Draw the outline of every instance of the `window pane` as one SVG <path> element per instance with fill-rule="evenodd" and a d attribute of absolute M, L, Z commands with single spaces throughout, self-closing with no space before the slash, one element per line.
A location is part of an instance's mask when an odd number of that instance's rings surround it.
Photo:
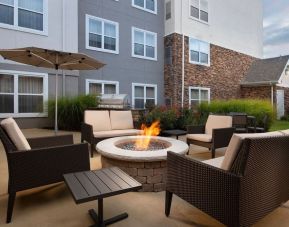
<path fill-rule="evenodd" d="M 23 27 L 38 30 L 43 31 L 43 15 L 38 13 L 35 13 L 30 11 L 19 9 L 18 12 L 18 25 L 21 27 Z"/>
<path fill-rule="evenodd" d="M 137 55 L 144 56 L 144 45 L 143 44 L 139 44 L 135 43 L 134 46 L 134 54 Z"/>
<path fill-rule="evenodd" d="M 12 75 L 8 75 L 0 74 L 0 93 L 14 93 L 14 76 Z"/>
<path fill-rule="evenodd" d="M 191 1 L 191 5 L 195 7 L 195 8 L 199 8 L 199 0 L 189 0 Z"/>
<path fill-rule="evenodd" d="M 200 3 L 200 10 L 207 12 L 208 12 L 208 0 L 201 0 Z"/>
<path fill-rule="evenodd" d="M 13 6 L 14 4 L 14 0 L 0 0 L 0 5 L 1 3 Z"/>
<path fill-rule="evenodd" d="M 144 44 L 144 33 L 139 31 L 134 31 L 134 41 L 135 43 Z"/>
<path fill-rule="evenodd" d="M 146 36 L 146 45 L 151 46 L 155 46 L 155 35 L 147 33 Z"/>
<path fill-rule="evenodd" d="M 171 1 L 170 1 L 166 3 L 166 20 L 170 19 L 171 17 Z"/>
<path fill-rule="evenodd" d="M 0 113 L 14 113 L 14 95 L 1 95 L 0 93 Z"/>
<path fill-rule="evenodd" d="M 155 48 L 150 46 L 146 46 L 146 57 L 155 58 Z"/>
<path fill-rule="evenodd" d="M 191 7 L 191 16 L 199 19 L 199 9 L 192 6 Z"/>
<path fill-rule="evenodd" d="M 89 19 L 89 32 L 98 34 L 102 34 L 102 23 L 99 21 L 91 19 Z"/>
<path fill-rule="evenodd" d="M 196 109 L 199 104 L 199 101 L 195 100 L 191 100 L 191 108 Z"/>
<path fill-rule="evenodd" d="M 93 34 L 90 33 L 89 36 L 89 46 L 94 47 L 101 48 L 102 46 L 102 37 L 101 35 L 97 35 Z"/>
<path fill-rule="evenodd" d="M 152 106 L 155 105 L 155 99 L 147 99 L 146 101 L 146 105 Z"/>
<path fill-rule="evenodd" d="M 153 87 L 146 87 L 146 98 L 155 98 L 155 88 Z"/>
<path fill-rule="evenodd" d="M 96 95 L 102 94 L 102 85 L 99 83 L 90 83 L 89 86 L 89 94 Z"/>
<path fill-rule="evenodd" d="M 23 76 L 19 76 L 18 83 L 18 89 L 19 93 L 32 94 L 42 94 L 43 92 L 43 78 L 37 77 L 31 77 Z"/>
<path fill-rule="evenodd" d="M 106 23 L 104 23 L 104 34 L 105 36 L 114 37 L 115 39 L 116 35 L 116 26 L 112 24 Z"/>
<path fill-rule="evenodd" d="M 148 10 L 155 11 L 155 0 L 146 0 L 146 7 Z"/>
<path fill-rule="evenodd" d="M 1 5 L 0 3 L 0 23 L 3 23 L 13 25 L 14 23 L 14 8 L 9 6 Z"/>
<path fill-rule="evenodd" d="M 204 100 L 207 101 L 209 99 L 208 94 L 208 90 L 201 90 L 201 100 L 204 101 Z"/>
<path fill-rule="evenodd" d="M 113 50 L 115 51 L 116 49 L 116 40 L 115 38 L 105 37 L 104 38 L 104 49 Z"/>
<path fill-rule="evenodd" d="M 41 12 L 42 14 L 43 10 L 43 0 L 18 0 L 18 3 L 19 7 L 27 9 L 32 11 Z"/>
<path fill-rule="evenodd" d="M 135 108 L 138 108 L 143 109 L 144 107 L 144 99 L 135 99 Z"/>
<path fill-rule="evenodd" d="M 19 113 L 39 113 L 43 112 L 43 96 L 41 96 L 19 95 Z"/>
<path fill-rule="evenodd" d="M 134 4 L 141 7 L 144 7 L 144 0 L 134 0 Z"/>
<path fill-rule="evenodd" d="M 144 87 L 139 86 L 135 86 L 135 97 L 141 98 L 139 97 L 144 97 Z"/>
<path fill-rule="evenodd" d="M 104 84 L 104 94 L 116 94 L 116 85 L 112 84 Z"/>
<path fill-rule="evenodd" d="M 205 42 L 199 42 L 200 46 L 200 52 L 207 53 L 208 55 L 209 51 L 209 44 Z"/>
<path fill-rule="evenodd" d="M 208 13 L 203 11 L 200 12 L 201 15 L 200 19 L 206 22 L 208 22 Z"/>
<path fill-rule="evenodd" d="M 199 62 L 199 52 L 193 51 L 191 51 L 191 61 L 198 62 Z"/>
<path fill-rule="evenodd" d="M 200 53 L 200 62 L 203 63 L 208 64 L 208 54 L 202 53 Z"/>
<path fill-rule="evenodd" d="M 195 39 L 192 39 L 191 37 L 190 42 L 190 50 L 199 51 L 199 41 Z"/>
<path fill-rule="evenodd" d="M 191 99 L 199 100 L 199 90 L 197 89 L 191 89 Z"/>

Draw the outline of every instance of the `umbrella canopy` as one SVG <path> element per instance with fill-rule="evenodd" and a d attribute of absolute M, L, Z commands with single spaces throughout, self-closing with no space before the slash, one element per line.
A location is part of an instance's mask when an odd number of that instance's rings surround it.
<path fill-rule="evenodd" d="M 0 50 L 0 55 L 5 59 L 11 60 L 16 62 L 34 66 L 37 67 L 52 68 L 57 70 L 56 76 L 55 93 L 56 97 L 55 104 L 55 133 L 58 130 L 57 117 L 58 79 L 58 70 L 96 70 L 106 65 L 84 54 L 80 53 L 72 53 L 54 50 L 45 49 L 41 48 L 33 47 L 27 47 L 24 48 Z"/>

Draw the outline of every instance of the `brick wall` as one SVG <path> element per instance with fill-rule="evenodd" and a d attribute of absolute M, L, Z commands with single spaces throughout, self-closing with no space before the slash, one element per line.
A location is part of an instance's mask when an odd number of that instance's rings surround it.
<path fill-rule="evenodd" d="M 271 86 L 261 86 L 257 87 L 242 87 L 241 90 L 241 98 L 254 99 L 266 99 L 271 101 Z M 275 101 L 275 95 L 276 87 L 274 87 L 274 103 Z"/>
<path fill-rule="evenodd" d="M 189 38 L 185 36 L 185 83 L 184 102 L 185 106 L 189 106 L 189 86 L 203 87 L 207 87 L 211 89 L 211 99 L 221 99 L 240 98 L 241 96 L 240 82 L 244 77 L 255 58 L 227 49 L 211 44 L 210 55 L 210 61 L 211 63 L 209 67 L 189 63 Z M 171 64 L 165 64 L 164 72 L 165 86 L 165 97 L 170 98 L 173 105 L 181 105 L 182 68 L 182 36 L 175 33 L 165 37 L 165 47 L 171 47 L 171 56 L 172 54 Z"/>

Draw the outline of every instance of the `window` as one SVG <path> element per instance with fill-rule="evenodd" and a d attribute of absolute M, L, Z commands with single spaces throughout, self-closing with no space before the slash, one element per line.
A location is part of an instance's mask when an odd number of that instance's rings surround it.
<path fill-rule="evenodd" d="M 189 103 L 191 107 L 195 107 L 199 105 L 202 102 L 210 102 L 210 88 L 194 87 L 189 87 Z"/>
<path fill-rule="evenodd" d="M 189 53 L 190 63 L 193 63 L 205 65 L 210 65 L 210 44 L 196 39 L 190 38 L 189 41 Z"/>
<path fill-rule="evenodd" d="M 86 80 L 86 94 L 102 95 L 103 94 L 118 94 L 119 92 L 119 82 L 117 81 L 112 81 L 94 80 L 88 80 L 90 79 Z"/>
<path fill-rule="evenodd" d="M 39 74 L 23 72 L 18 72 L 0 71 L 0 117 L 6 117 L 10 116 L 19 117 L 42 117 L 47 115 L 44 110 L 48 95 L 48 91 L 47 74 Z"/>
<path fill-rule="evenodd" d="M 26 31 L 41 34 L 47 33 L 47 0 L 0 0 L 0 26 L 5 28 L 9 28 Z"/>
<path fill-rule="evenodd" d="M 132 5 L 137 8 L 150 12 L 156 14 L 157 12 L 157 0 L 132 0 Z"/>
<path fill-rule="evenodd" d="M 144 58 L 150 60 L 157 60 L 157 34 L 152 32 L 147 31 L 132 27 L 132 55 L 133 57 Z"/>
<path fill-rule="evenodd" d="M 166 20 L 172 19 L 171 18 L 171 1 L 167 1 L 169 2 L 166 2 Z"/>
<path fill-rule="evenodd" d="M 190 0 L 190 17 L 194 19 L 195 19 L 208 23 L 208 0 Z"/>
<path fill-rule="evenodd" d="M 90 16 L 91 15 L 86 15 L 86 48 L 89 49 L 106 52 L 118 54 L 119 36 L 119 26 L 117 22 L 115 22 L 96 17 Z"/>
<path fill-rule="evenodd" d="M 143 84 L 133 83 L 132 86 L 132 94 L 133 98 L 132 103 L 133 103 L 133 107 L 137 109 L 139 108 L 141 109 L 145 108 L 146 103 L 147 104 L 151 105 L 150 104 L 156 105 L 157 103 L 157 85 L 147 84 Z"/>

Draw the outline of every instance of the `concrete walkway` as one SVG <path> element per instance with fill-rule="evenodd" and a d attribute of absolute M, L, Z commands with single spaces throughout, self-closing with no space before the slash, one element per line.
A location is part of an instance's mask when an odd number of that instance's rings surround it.
<path fill-rule="evenodd" d="M 59 227 L 77 227 L 88 226 L 93 224 L 89 217 L 87 210 L 96 207 L 96 202 L 91 202 L 79 205 L 75 204 L 71 196 L 64 183 L 53 185 L 43 187 L 18 193 L 15 204 L 12 223 L 8 225 L 5 224 L 6 211 L 7 205 L 7 183 L 8 177 L 6 156 L 4 152 L 2 144 L 0 144 L 0 226 L 23 227 Z M 223 226 L 219 222 L 177 197 L 173 197 L 171 215 L 168 219 L 164 214 L 164 206 L 165 196 L 164 192 L 156 193 L 148 193 L 134 192 L 108 198 L 104 200 L 104 213 L 107 218 L 116 215 L 126 210 L 129 214 L 129 218 L 110 226 L 129 227 L 175 227 L 198 226 Z M 277 209 L 255 225 L 258 227 L 273 227 L 271 226 L 285 227 L 289 227 L 289 209 L 283 206 Z M 210 153 L 205 149 L 197 147 L 191 146 L 190 154 L 193 158 L 201 160 L 210 159 Z M 53 135 L 53 131 L 38 129 L 28 129 L 24 131 L 25 136 L 30 137 Z M 91 169 L 97 169 L 101 168 L 100 157 L 95 153 L 95 157 L 91 159 Z M 73 133 L 75 143 L 80 141 L 80 133 Z M 224 150 L 217 151 L 217 156 L 224 155 Z M 68 132 L 60 132 L 60 134 L 64 134 Z M 289 201 L 287 205 L 289 208 Z"/>

